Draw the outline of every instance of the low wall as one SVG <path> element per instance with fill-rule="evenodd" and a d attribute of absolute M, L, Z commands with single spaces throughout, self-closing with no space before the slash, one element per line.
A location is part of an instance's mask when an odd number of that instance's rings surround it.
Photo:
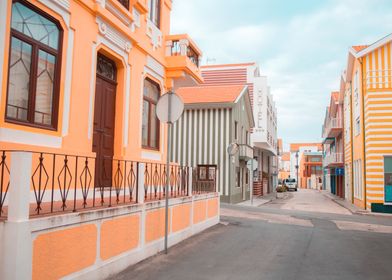
<path fill-rule="evenodd" d="M 25 249 L 24 255 L 25 265 L 18 268 L 27 270 L 23 275 L 31 275 L 30 279 L 102 279 L 119 272 L 127 267 L 155 254 L 164 249 L 165 216 L 164 200 L 75 213 L 31 219 L 27 222 L 25 234 L 23 238 Z M 169 199 L 169 232 L 168 245 L 171 246 L 219 222 L 219 195 L 215 193 L 211 193 Z M 5 222 L 0 224 L 0 236 L 1 244 L 12 241 L 12 231 L 16 229 L 14 223 Z M 18 258 L 18 251 L 13 255 L 5 255 L 7 248 L 3 251 L 1 265 L 9 265 L 12 257 Z M 8 272 L 3 273 L 1 279 L 17 279 Z M 18 226 L 19 230 L 16 234 L 23 233 Z M 15 242 L 19 241 L 15 238 Z"/>

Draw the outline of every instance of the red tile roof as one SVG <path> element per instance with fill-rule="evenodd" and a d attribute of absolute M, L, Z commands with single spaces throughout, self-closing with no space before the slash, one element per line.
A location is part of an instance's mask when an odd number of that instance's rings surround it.
<path fill-rule="evenodd" d="M 185 104 L 206 103 L 234 103 L 238 97 L 243 91 L 245 87 L 244 85 L 232 85 L 228 86 L 209 86 L 189 87 L 185 87 L 177 89 L 176 92 L 181 98 Z"/>

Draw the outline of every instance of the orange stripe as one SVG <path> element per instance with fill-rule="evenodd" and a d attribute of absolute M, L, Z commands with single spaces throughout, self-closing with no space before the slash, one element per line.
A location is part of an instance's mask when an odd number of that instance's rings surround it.
<path fill-rule="evenodd" d="M 374 51 L 375 62 L 376 78 L 376 88 L 380 87 L 379 86 L 379 49 L 378 49 Z"/>

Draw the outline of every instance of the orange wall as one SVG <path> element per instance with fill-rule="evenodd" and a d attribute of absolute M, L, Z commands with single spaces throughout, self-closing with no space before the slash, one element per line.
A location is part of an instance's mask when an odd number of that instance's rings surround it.
<path fill-rule="evenodd" d="M 101 249 L 100 253 L 101 259 L 105 260 L 124 252 L 128 251 L 137 247 L 139 242 L 140 225 L 140 219 L 139 215 L 132 215 L 126 217 L 104 221 L 101 226 L 101 236 L 100 243 Z"/>
<path fill-rule="evenodd" d="M 81 226 L 73 227 L 64 230 L 60 230 L 39 235 L 33 242 L 33 279 L 41 280 L 42 279 L 48 280 L 57 279 L 95 264 L 96 255 L 97 229 L 95 225 L 91 224 Z"/>
<path fill-rule="evenodd" d="M 36 142 L 31 141 L 32 145 L 9 142 L 0 142 L 1 147 L 7 149 L 16 149 L 63 152 L 63 153 L 92 155 L 92 140 L 88 136 L 90 99 L 91 100 L 90 92 L 95 92 L 95 70 L 93 71 L 96 61 L 93 57 L 93 46 L 97 45 L 95 54 L 100 51 L 115 62 L 118 70 L 116 97 L 115 144 L 115 156 L 138 160 L 142 160 L 141 135 L 141 99 L 143 79 L 147 74 L 142 75 L 147 63 L 147 56 L 151 56 L 164 67 L 166 66 L 165 53 L 165 44 L 163 40 L 160 47 L 154 48 L 151 42 L 151 38 L 147 35 L 147 14 L 142 14 L 140 21 L 141 26 L 136 28 L 134 33 L 107 9 L 103 8 L 92 0 L 80 1 L 71 1 L 70 8 L 70 25 L 69 30 L 61 14 L 57 14 L 55 10 L 50 9 L 36 0 L 29 0 L 33 5 L 57 19 L 61 24 L 63 31 L 61 62 L 60 94 L 58 121 L 58 127 L 55 131 L 14 124 L 5 121 L 6 96 L 8 79 L 8 64 L 10 20 L 11 16 L 11 0 L 8 0 L 7 40 L 1 43 L 5 44 L 3 75 L 2 81 L 0 81 L 2 93 L 0 103 L 0 127 L 13 129 L 17 131 L 32 132 L 44 135 L 56 136 L 61 138 L 61 148 L 40 147 Z M 96 17 L 100 17 L 110 24 L 125 38 L 133 45 L 126 60 L 113 49 L 102 43 L 98 43 L 98 37 L 103 36 L 99 32 Z M 130 84 L 128 146 L 124 148 L 124 113 L 126 70 L 128 64 L 130 68 Z M 171 0 L 161 1 L 161 24 L 162 38 L 169 34 L 170 22 Z M 65 89 L 66 83 L 70 83 L 71 92 L 70 101 L 69 126 L 68 132 L 63 135 L 62 130 Z M 72 59 L 72 80 L 66 80 L 68 54 L 67 50 L 71 47 L 73 50 Z M 165 141 L 162 137 L 159 151 L 147 150 L 153 154 L 158 154 L 163 162 L 165 158 Z M 160 83 L 162 92 L 166 92 L 165 83 L 165 76 Z M 70 38 L 70 30 L 74 31 L 73 45 L 69 46 Z M 122 8 L 118 1 L 108 0 L 115 6 Z M 165 131 L 165 127 L 161 124 L 161 136 Z"/>

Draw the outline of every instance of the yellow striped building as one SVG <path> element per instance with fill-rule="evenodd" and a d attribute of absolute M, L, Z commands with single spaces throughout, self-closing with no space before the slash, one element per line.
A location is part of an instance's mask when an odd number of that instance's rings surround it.
<path fill-rule="evenodd" d="M 342 78 L 340 93 L 344 98 L 344 121 L 346 198 L 352 201 L 355 205 L 364 209 L 379 212 L 392 212 L 392 104 L 391 49 L 392 33 L 371 45 L 353 46 L 349 51 L 347 69 Z"/>

